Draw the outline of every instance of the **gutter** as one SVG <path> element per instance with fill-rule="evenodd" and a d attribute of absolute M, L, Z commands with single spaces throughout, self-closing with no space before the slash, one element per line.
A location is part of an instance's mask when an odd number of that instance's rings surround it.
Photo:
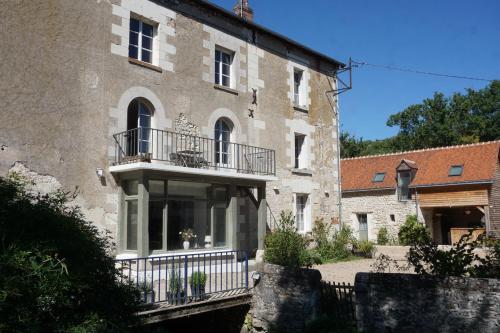
<path fill-rule="evenodd" d="M 474 181 L 455 183 L 445 183 L 417 185 L 410 186 L 408 187 L 412 189 L 429 188 L 440 187 L 453 186 L 476 185 L 488 185 L 493 183 L 493 180 L 484 180 L 482 181 Z M 356 189 L 344 190 L 343 193 L 367 192 L 370 191 L 394 190 L 397 188 L 395 187 L 385 187 L 381 188 L 376 188 Z"/>

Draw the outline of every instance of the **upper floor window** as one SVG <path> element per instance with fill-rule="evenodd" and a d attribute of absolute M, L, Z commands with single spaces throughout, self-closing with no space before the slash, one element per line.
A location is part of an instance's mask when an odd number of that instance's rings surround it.
<path fill-rule="evenodd" d="M 296 105 L 300 105 L 304 104 L 302 100 L 301 95 L 302 85 L 303 71 L 299 69 L 294 69 L 294 102 Z"/>
<path fill-rule="evenodd" d="M 305 147 L 305 142 L 306 136 L 301 134 L 295 133 L 295 154 L 294 167 L 298 169 L 301 168 L 305 168 L 306 166 Z"/>
<path fill-rule="evenodd" d="M 374 176 L 372 181 L 375 182 L 383 182 L 385 177 L 385 172 L 381 173 L 376 173 Z"/>
<path fill-rule="evenodd" d="M 401 201 L 406 201 L 411 199 L 410 194 L 409 185 L 411 181 L 411 172 L 409 171 L 398 171 L 397 175 L 398 189 L 398 200 Z"/>
<path fill-rule="evenodd" d="M 229 52 L 217 49 L 215 51 L 215 84 L 222 85 L 222 86 L 231 87 L 231 69 L 233 57 Z"/>
<path fill-rule="evenodd" d="M 130 18 L 129 48 L 129 57 L 145 62 L 149 63 L 153 63 L 153 39 L 154 29 L 153 25 L 144 22 L 138 19 L 134 18 Z"/>
<path fill-rule="evenodd" d="M 455 166 L 451 166 L 449 172 L 449 176 L 461 176 L 463 171 L 463 165 L 453 165 Z"/>

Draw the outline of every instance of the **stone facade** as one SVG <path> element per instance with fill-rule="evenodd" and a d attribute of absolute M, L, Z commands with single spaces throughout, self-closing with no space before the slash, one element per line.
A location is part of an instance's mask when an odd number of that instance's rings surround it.
<path fill-rule="evenodd" d="M 414 200 L 399 202 L 397 198 L 396 189 L 392 190 L 386 190 L 366 191 L 343 193 L 342 198 L 342 218 L 344 223 L 352 228 L 355 236 L 359 237 L 359 226 L 357 214 L 366 214 L 368 222 L 368 240 L 376 242 L 378 233 L 381 227 L 386 227 L 389 233 L 389 237 L 397 240 L 397 235 L 400 227 L 406 220 L 407 216 L 417 214 L 417 207 Z M 418 213 L 420 221 L 425 220 L 419 208 Z M 393 215 L 394 221 L 390 216 Z"/>
<path fill-rule="evenodd" d="M 356 297 L 356 310 L 359 329 L 364 332 L 437 332 L 443 333 L 450 332 L 498 332 L 500 328 L 500 279 L 483 279 L 450 277 L 446 278 L 429 277 L 407 274 L 392 274 L 358 273 L 356 277 L 355 287 Z"/>
<path fill-rule="evenodd" d="M 312 269 L 294 269 L 276 265 L 268 264 L 264 264 L 259 270 L 260 280 L 255 284 L 250 313 L 252 318 L 251 322 L 253 331 L 258 332 L 303 332 L 306 324 L 310 321 L 315 319 L 318 314 L 320 306 L 320 290 L 321 274 L 318 270 Z"/>
<path fill-rule="evenodd" d="M 116 148 L 113 134 L 128 130 L 127 110 L 133 100 L 139 98 L 147 101 L 153 111 L 151 127 L 159 130 L 182 131 L 213 139 L 215 122 L 222 117 L 232 123 L 231 142 L 273 149 L 276 153 L 276 177 L 271 182 L 227 180 L 222 181 L 230 185 L 265 188 L 263 194 L 275 216 L 283 209 L 294 210 L 294 193 L 309 194 L 310 220 L 320 217 L 330 220 L 338 216 L 337 199 L 337 110 L 333 110 L 326 92 L 336 86 L 335 73 L 338 64 L 220 12 L 201 1 L 173 1 L 125 0 L 61 2 L 6 2 L 0 11 L 2 55 L 1 75 L 11 79 L 0 82 L 0 92 L 6 112 L 0 113 L 0 172 L 3 176 L 19 162 L 32 174 L 51 176 L 64 190 L 79 190 L 78 202 L 86 213 L 100 228 L 110 230 L 120 244 L 123 225 L 123 199 L 119 185 L 126 177 L 109 171 L 115 160 Z M 129 27 L 131 16 L 155 25 L 152 65 L 128 59 Z M 214 49 L 219 46 L 233 51 L 233 72 L 234 84 L 229 90 L 214 86 Z M 296 111 L 290 99 L 290 69 L 293 64 L 307 69 L 308 110 Z M 309 165 L 307 174 L 294 172 L 291 167 L 294 131 L 305 131 L 308 136 Z M 103 179 L 96 176 L 96 168 L 105 170 Z M 236 221 L 239 211 L 235 208 L 231 216 Z M 144 219 L 148 214 L 138 214 Z"/>

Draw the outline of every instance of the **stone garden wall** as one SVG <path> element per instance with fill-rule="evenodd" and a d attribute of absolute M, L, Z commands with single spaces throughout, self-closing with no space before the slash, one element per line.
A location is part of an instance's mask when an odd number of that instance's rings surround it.
<path fill-rule="evenodd" d="M 272 331 L 287 332 L 303 332 L 306 324 L 317 316 L 320 305 L 320 287 L 321 275 L 319 271 L 314 269 L 293 269 L 271 264 L 263 264 L 259 269 L 260 280 L 255 284 L 249 321 L 252 328 L 248 331 L 268 332 Z"/>
<path fill-rule="evenodd" d="M 364 332 L 496 332 L 500 332 L 500 279 L 448 278 L 429 277 L 407 274 L 399 274 L 357 273 L 355 282 L 356 302 L 356 310 L 359 329 Z"/>

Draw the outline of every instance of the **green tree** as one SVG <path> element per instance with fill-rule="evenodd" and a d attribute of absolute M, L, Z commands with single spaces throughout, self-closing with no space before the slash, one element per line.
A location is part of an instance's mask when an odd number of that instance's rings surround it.
<path fill-rule="evenodd" d="M 482 89 L 478 90 L 468 89 L 465 94 L 455 93 L 449 97 L 437 92 L 432 98 L 425 99 L 421 103 L 412 105 L 397 113 L 390 116 L 387 122 L 387 126 L 400 128 L 398 134 L 392 137 L 380 140 L 364 140 L 346 132 L 342 133 L 340 137 L 342 158 L 386 153 L 419 149 L 488 141 L 500 139 L 500 81 L 495 81 Z"/>
<path fill-rule="evenodd" d="M 102 235 L 90 222 L 86 221 L 78 208 L 67 206 L 68 194 L 61 192 L 45 195 L 27 191 L 19 181 L 0 178 L 0 319 L 0 332 L 104 332 L 126 331 L 135 321 L 133 314 L 139 309 L 140 304 L 138 291 L 131 286 L 119 283 L 117 279 L 120 273 L 115 267 L 113 258 L 108 254 L 111 244 L 110 239 Z"/>

